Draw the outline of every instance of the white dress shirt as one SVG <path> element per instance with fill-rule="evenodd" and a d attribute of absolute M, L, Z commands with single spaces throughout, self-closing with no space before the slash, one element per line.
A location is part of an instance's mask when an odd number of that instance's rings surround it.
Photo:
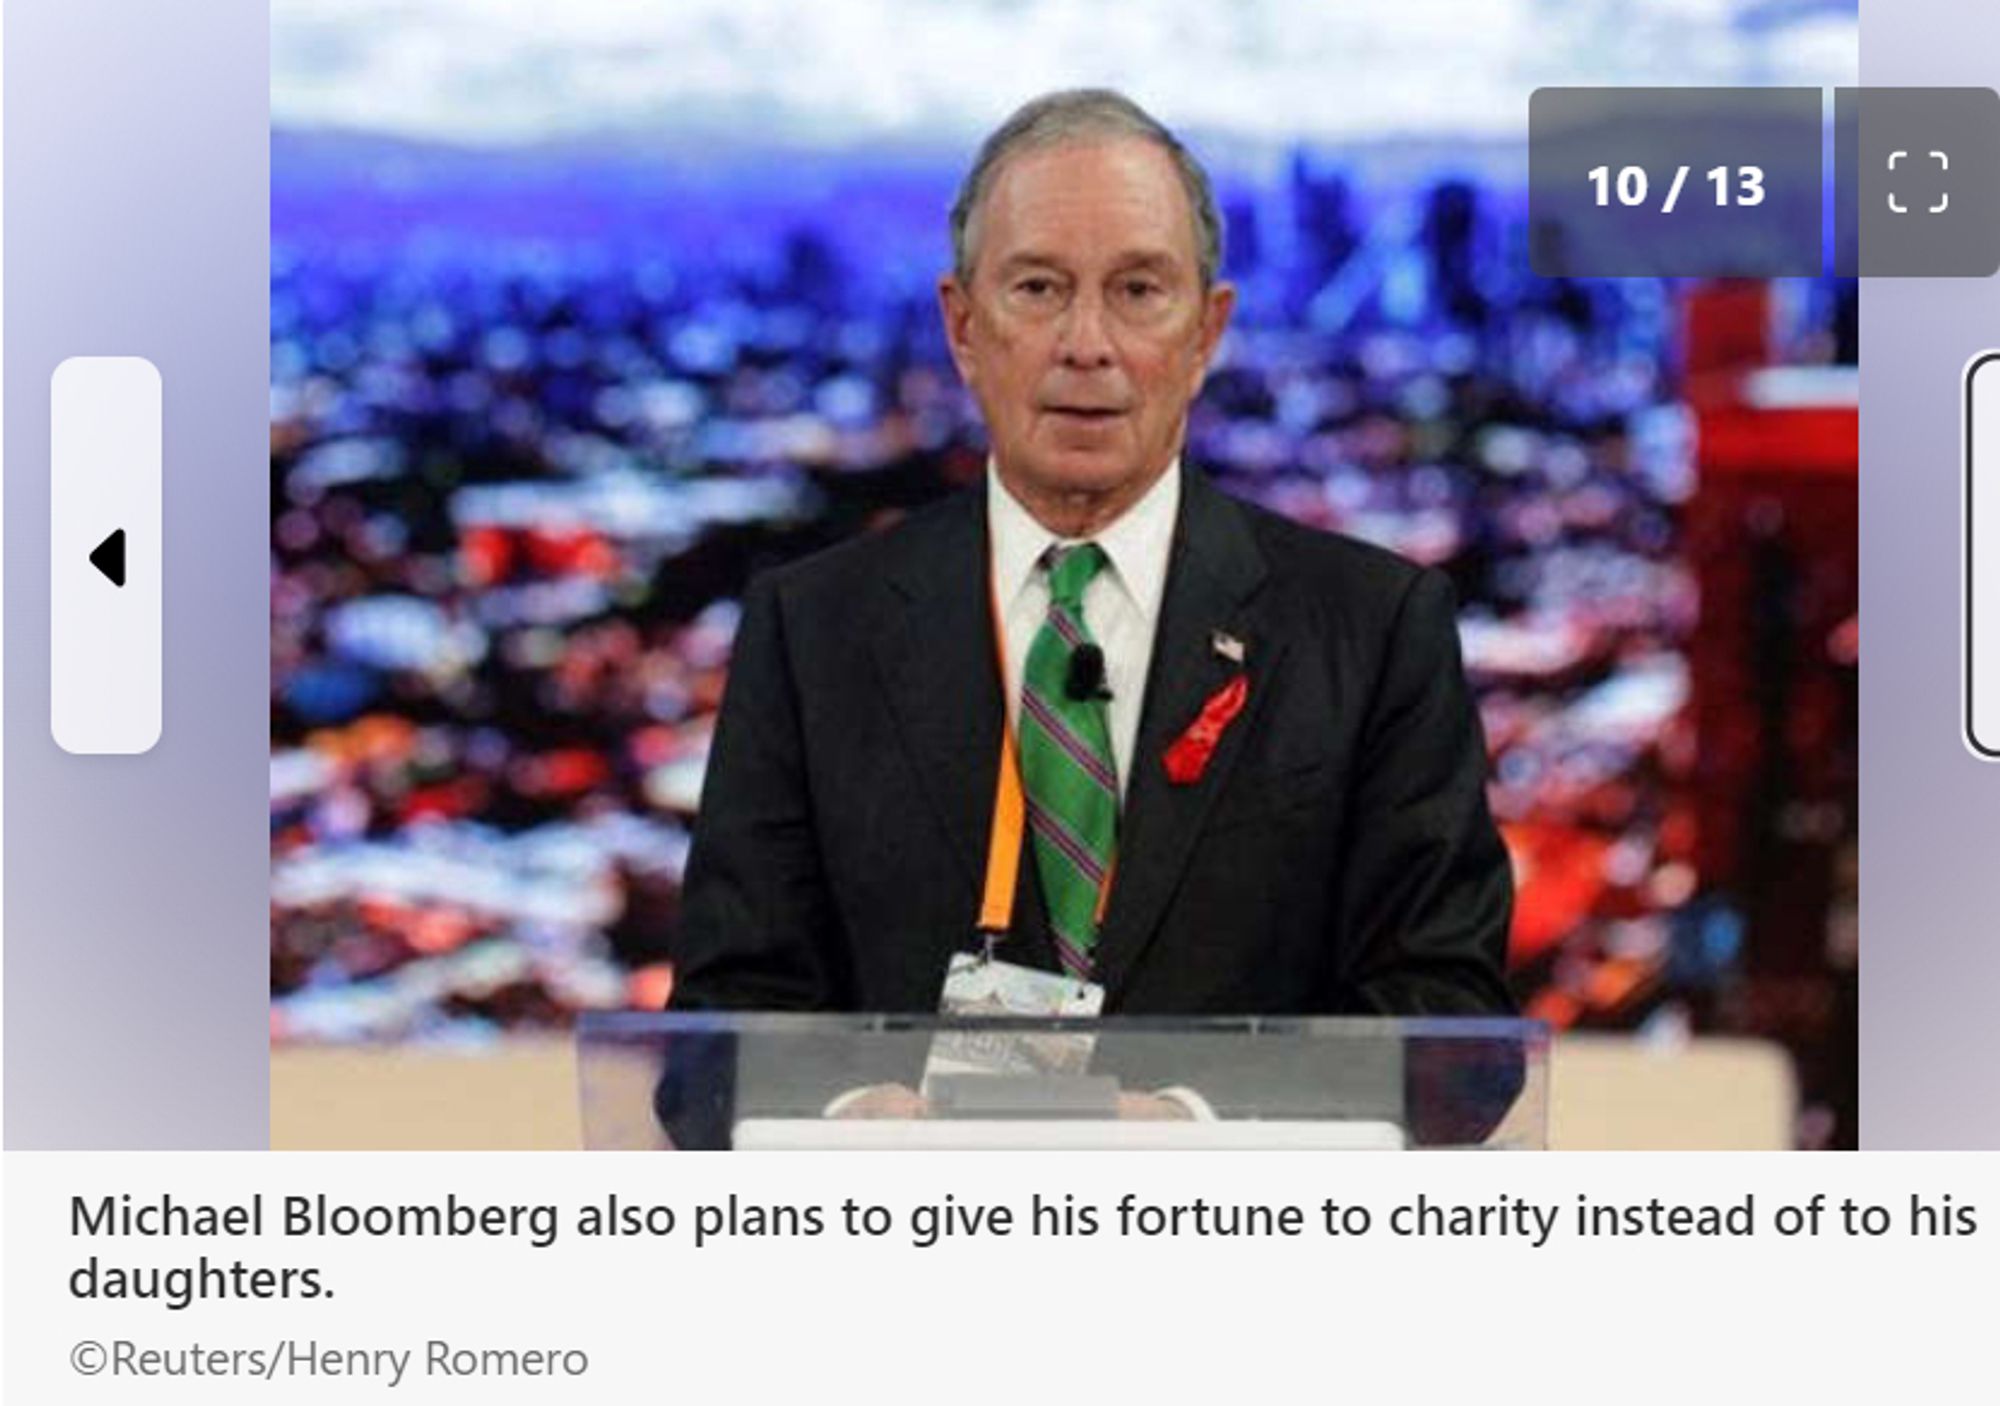
<path fill-rule="evenodd" d="M 1091 538 L 1104 551 L 1108 563 L 1089 583 L 1083 597 L 1084 624 L 1105 655 L 1109 731 L 1121 797 L 1127 790 L 1180 499 L 1181 465 L 1177 457 L 1144 496 Z M 1073 545 L 1038 522 L 1006 488 L 989 460 L 987 478 L 989 543 L 1001 620 L 1009 727 L 1018 727 L 1019 700 L 1027 652 L 1046 619 L 1050 597 L 1046 574 L 1036 568 L 1044 553 L 1054 544 Z"/>

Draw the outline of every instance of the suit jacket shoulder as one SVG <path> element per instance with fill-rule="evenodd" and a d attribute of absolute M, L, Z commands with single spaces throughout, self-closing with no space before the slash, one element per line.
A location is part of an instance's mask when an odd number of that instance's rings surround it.
<path fill-rule="evenodd" d="M 978 489 L 957 491 L 914 512 L 888 528 L 860 535 L 764 572 L 752 580 L 752 588 L 770 592 L 787 613 L 804 610 L 846 619 L 873 606 L 872 592 L 881 585 L 904 580 L 920 585 L 943 569 L 954 575 L 976 574 L 985 561 L 984 507 Z"/>

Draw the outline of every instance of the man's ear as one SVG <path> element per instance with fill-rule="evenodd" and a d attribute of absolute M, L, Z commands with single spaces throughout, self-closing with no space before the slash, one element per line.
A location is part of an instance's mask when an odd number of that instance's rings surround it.
<path fill-rule="evenodd" d="M 941 318 L 950 353 L 961 378 L 969 388 L 975 383 L 975 361 L 970 347 L 969 332 L 972 310 L 969 294 L 954 274 L 945 274 L 938 279 L 937 288 Z"/>
<path fill-rule="evenodd" d="M 1204 299 L 1198 338 L 1199 359 L 1190 395 L 1198 394 L 1206 377 L 1207 371 L 1231 318 L 1236 301 L 1236 289 L 1232 283 L 1219 282 L 1209 289 Z"/>

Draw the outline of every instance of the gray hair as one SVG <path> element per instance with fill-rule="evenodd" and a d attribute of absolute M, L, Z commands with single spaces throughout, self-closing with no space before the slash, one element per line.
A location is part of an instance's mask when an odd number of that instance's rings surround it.
<path fill-rule="evenodd" d="M 1003 162 L 1013 154 L 1075 142 L 1130 137 L 1152 142 L 1171 156 L 1192 212 L 1194 240 L 1202 286 L 1211 286 L 1220 272 L 1223 249 L 1223 228 L 1206 171 L 1173 133 L 1126 96 L 1112 90 L 1097 88 L 1049 92 L 1024 104 L 986 138 L 957 193 L 949 214 L 955 276 L 963 283 L 971 279 L 970 225 L 991 187 Z"/>

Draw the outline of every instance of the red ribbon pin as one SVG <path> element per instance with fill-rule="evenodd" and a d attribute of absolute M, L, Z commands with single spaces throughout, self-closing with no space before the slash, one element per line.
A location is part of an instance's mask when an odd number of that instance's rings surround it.
<path fill-rule="evenodd" d="M 1166 750 L 1163 761 L 1170 781 L 1177 785 L 1188 785 L 1199 781 L 1224 731 L 1242 710 L 1247 700 L 1247 674 L 1238 671 L 1220 688 L 1207 699 L 1195 720 Z"/>

